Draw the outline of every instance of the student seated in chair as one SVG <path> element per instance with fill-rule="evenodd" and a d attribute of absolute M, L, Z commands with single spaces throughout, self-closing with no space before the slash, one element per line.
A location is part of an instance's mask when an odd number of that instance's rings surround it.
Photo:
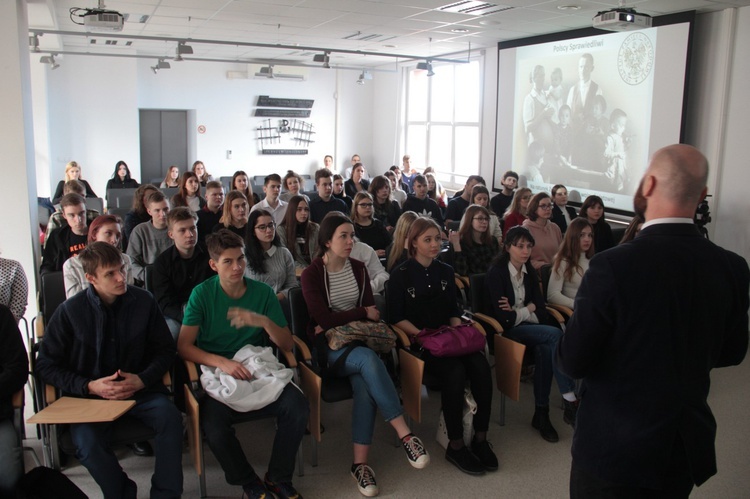
<path fill-rule="evenodd" d="M 66 221 L 67 225 L 53 231 L 45 245 L 40 273 L 44 274 L 50 272 L 61 271 L 66 260 L 76 255 L 86 246 L 88 237 L 88 225 L 84 198 L 77 194 L 72 193 L 64 195 L 61 201 L 61 209 Z"/>
<path fill-rule="evenodd" d="M 179 497 L 182 492 L 182 421 L 180 413 L 168 397 L 162 379 L 175 358 L 175 345 L 155 300 L 147 291 L 128 285 L 121 251 L 107 242 L 93 242 L 80 255 L 90 287 L 61 304 L 49 322 L 37 361 L 37 369 L 44 382 L 57 388 L 67 396 L 116 400 L 135 400 L 135 405 L 126 414 L 141 421 L 155 432 L 155 471 L 151 481 L 151 497 Z M 70 431 L 78 460 L 86 467 L 107 498 L 136 498 L 137 486 L 123 471 L 108 442 L 113 423 L 70 424 Z"/>
<path fill-rule="evenodd" d="M 155 191 L 148 194 L 145 201 L 146 209 L 152 220 L 137 225 L 130 236 L 127 252 L 132 261 L 133 276 L 137 283 L 143 283 L 145 279 L 145 267 L 155 261 L 157 257 L 173 244 L 172 239 L 168 237 L 167 220 L 169 206 L 165 197 L 161 191 Z"/>
<path fill-rule="evenodd" d="M 219 274 L 208 279 L 194 288 L 186 307 L 178 342 L 179 355 L 187 361 L 219 368 L 225 373 L 239 380 L 251 380 L 253 375 L 242 364 L 231 359 L 244 345 L 269 346 L 271 342 L 282 350 L 292 351 L 293 339 L 275 293 L 268 285 L 244 277 L 246 263 L 244 242 L 240 237 L 225 228 L 207 237 L 210 267 Z M 253 413 L 258 416 L 276 416 L 277 428 L 268 469 L 264 479 L 260 478 L 249 463 L 236 436 L 232 424 L 248 420 L 247 413 L 239 412 L 209 396 L 201 402 L 200 415 L 208 444 L 224 471 L 227 483 L 242 486 L 246 498 L 264 497 L 268 490 L 280 498 L 301 498 L 292 485 L 295 458 L 309 418 L 309 408 L 306 398 L 295 385 L 288 383 L 277 400 Z"/>

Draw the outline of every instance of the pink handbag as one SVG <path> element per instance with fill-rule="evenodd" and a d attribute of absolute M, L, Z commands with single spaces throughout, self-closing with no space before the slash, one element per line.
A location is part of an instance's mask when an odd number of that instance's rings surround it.
<path fill-rule="evenodd" d="M 417 334 L 416 339 L 418 343 L 436 357 L 457 357 L 481 351 L 485 348 L 486 342 L 485 336 L 470 323 L 455 326 L 444 326 L 438 329 L 424 329 Z"/>

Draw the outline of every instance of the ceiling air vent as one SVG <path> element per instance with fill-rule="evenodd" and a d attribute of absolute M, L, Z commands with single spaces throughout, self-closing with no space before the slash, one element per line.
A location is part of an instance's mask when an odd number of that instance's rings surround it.
<path fill-rule="evenodd" d="M 485 16 L 498 13 L 503 11 L 512 9 L 514 7 L 488 3 L 479 1 L 465 0 L 446 5 L 437 9 L 438 11 L 463 14 L 475 16 Z"/>

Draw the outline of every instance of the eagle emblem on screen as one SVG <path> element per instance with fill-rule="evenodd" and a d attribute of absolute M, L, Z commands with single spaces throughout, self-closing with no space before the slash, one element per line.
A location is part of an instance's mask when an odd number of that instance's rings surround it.
<path fill-rule="evenodd" d="M 623 81 L 630 85 L 637 85 L 643 82 L 648 76 L 653 68 L 654 58 L 654 47 L 649 37 L 641 32 L 631 33 L 622 43 L 618 55 L 618 67 L 619 73 Z"/>

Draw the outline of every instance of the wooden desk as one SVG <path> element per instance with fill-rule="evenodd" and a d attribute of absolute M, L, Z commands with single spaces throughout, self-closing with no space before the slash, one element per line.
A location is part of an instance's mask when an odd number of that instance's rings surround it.
<path fill-rule="evenodd" d="M 124 414 L 135 405 L 135 400 L 114 400 L 88 399 L 72 397 L 61 397 L 27 420 L 29 424 L 62 424 L 108 422 L 116 420 Z"/>

